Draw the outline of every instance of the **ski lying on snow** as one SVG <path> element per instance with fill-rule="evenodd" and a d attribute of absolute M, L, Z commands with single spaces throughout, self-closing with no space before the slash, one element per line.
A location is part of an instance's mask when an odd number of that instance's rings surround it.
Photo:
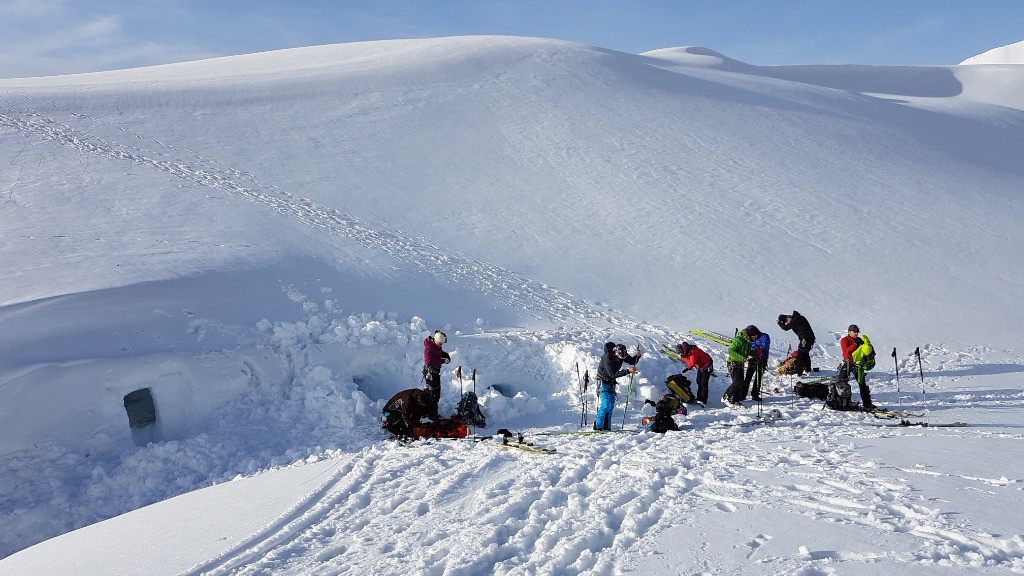
<path fill-rule="evenodd" d="M 552 454 L 556 453 L 556 449 L 536 445 L 531 442 L 527 442 L 522 433 L 513 434 L 510 430 L 502 428 L 498 430 L 495 436 L 498 442 L 491 444 L 500 448 L 516 449 L 521 451 L 546 454 Z"/>
<path fill-rule="evenodd" d="M 468 441 L 476 443 L 491 439 L 494 436 L 468 436 L 466 437 L 422 437 L 405 439 L 401 439 L 394 437 L 387 438 L 388 441 L 394 442 L 400 446 L 407 447 L 423 446 L 446 442 L 464 442 Z"/>
<path fill-rule="evenodd" d="M 493 446 L 504 449 L 512 449 L 530 453 L 547 454 L 555 454 L 557 451 L 553 448 L 546 447 L 535 445 L 531 443 L 514 441 L 510 440 L 511 441 L 503 442 L 499 441 L 491 444 Z"/>
<path fill-rule="evenodd" d="M 866 410 L 862 409 L 860 410 L 878 418 L 894 419 L 899 418 L 920 418 L 926 416 L 922 413 L 913 413 L 901 410 L 877 409 Z"/>
<path fill-rule="evenodd" d="M 533 436 L 549 436 L 572 435 L 596 435 L 614 433 L 637 433 L 643 430 L 628 428 L 627 429 L 611 430 L 583 430 L 571 431 L 549 432 L 542 432 L 532 433 Z"/>
<path fill-rule="evenodd" d="M 717 425 L 727 427 L 739 427 L 752 426 L 762 424 L 772 424 L 778 421 L 786 419 L 783 417 L 759 417 L 751 420 L 736 422 L 714 423 Z"/>
<path fill-rule="evenodd" d="M 667 344 L 663 344 L 660 350 L 661 353 L 674 361 L 681 362 L 682 360 L 679 354 L 671 347 Z"/>
<path fill-rule="evenodd" d="M 934 428 L 957 427 L 965 427 L 969 425 L 965 422 L 956 421 L 958 422 L 937 424 L 924 422 L 913 422 L 906 420 L 902 420 L 896 424 L 873 424 L 874 426 L 883 427 L 925 427 Z"/>
<path fill-rule="evenodd" d="M 698 329 L 690 330 L 689 333 L 697 337 L 713 342 L 727 346 L 731 344 L 732 339 L 722 334 L 714 332 Z"/>

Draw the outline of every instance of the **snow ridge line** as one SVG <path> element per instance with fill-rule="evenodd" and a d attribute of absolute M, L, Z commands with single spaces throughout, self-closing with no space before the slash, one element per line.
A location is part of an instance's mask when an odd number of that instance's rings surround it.
<path fill-rule="evenodd" d="M 93 136 L 30 110 L 29 121 L 0 113 L 0 125 L 93 155 L 154 168 L 185 181 L 221 191 L 267 207 L 279 213 L 329 234 L 354 240 L 366 247 L 378 250 L 444 279 L 490 295 L 504 305 L 525 311 L 533 317 L 566 325 L 600 328 L 614 327 L 634 335 L 648 334 L 673 339 L 673 333 L 666 328 L 638 321 L 622 313 L 606 310 L 512 271 L 446 251 L 421 239 L 412 238 L 381 223 L 370 227 L 357 217 L 318 205 L 310 200 L 259 182 L 246 172 L 231 169 L 223 170 L 207 166 L 196 166 L 181 160 L 153 158 L 145 151 Z M 252 187 L 239 183 L 240 177 L 252 181 Z M 141 139 L 143 135 L 134 132 L 135 137 Z M 196 154 L 201 163 L 208 162 Z"/>

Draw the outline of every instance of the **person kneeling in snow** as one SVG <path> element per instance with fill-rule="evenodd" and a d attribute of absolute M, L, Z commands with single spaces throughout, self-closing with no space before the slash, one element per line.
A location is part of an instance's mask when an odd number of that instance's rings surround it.
<path fill-rule="evenodd" d="M 668 431 L 678 431 L 679 428 L 673 417 L 676 413 L 685 415 L 688 413 L 686 408 L 679 396 L 673 393 L 667 393 L 656 403 L 650 399 L 645 400 L 645 404 L 654 406 L 656 411 L 655 416 L 644 418 L 642 424 L 654 433 L 664 433 Z"/>
<path fill-rule="evenodd" d="M 436 421 L 440 419 L 437 410 L 437 405 L 429 391 L 416 388 L 401 391 L 393 396 L 384 406 L 382 413 L 382 427 L 400 438 L 408 438 L 413 436 L 413 427 L 418 425 L 423 417 L 427 417 Z"/>

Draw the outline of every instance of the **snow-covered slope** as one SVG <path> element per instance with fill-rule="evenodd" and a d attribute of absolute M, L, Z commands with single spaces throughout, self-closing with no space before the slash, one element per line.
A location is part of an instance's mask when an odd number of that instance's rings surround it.
<path fill-rule="evenodd" d="M 581 537 L 560 554 L 588 556 L 572 570 L 606 573 L 622 566 L 610 550 L 650 550 L 652 536 L 678 526 L 675 507 L 642 512 L 678 484 L 644 485 L 650 474 L 609 492 L 584 476 L 588 465 L 614 472 L 651 438 L 605 443 L 609 453 L 557 441 L 566 455 L 539 472 L 518 470 L 515 459 L 454 447 L 438 466 L 416 451 L 379 446 L 379 402 L 419 381 L 420 340 L 436 327 L 448 331 L 455 364 L 479 369 L 482 399 L 495 427 L 561 427 L 579 420 L 576 367 L 593 371 L 604 340 L 641 341 L 647 351 L 698 326 L 728 332 L 751 323 L 771 332 L 782 355 L 791 336 L 772 327 L 776 315 L 796 309 L 809 316 L 820 338 L 816 356 L 827 371 L 836 360 L 836 335 L 856 321 L 886 354 L 895 346 L 902 371 L 917 368 L 909 354 L 918 345 L 938 378 L 1007 378 L 1022 365 L 1014 336 L 1024 321 L 1020 197 L 1024 176 L 1020 65 L 932 68 L 754 67 L 701 47 L 674 48 L 633 55 L 551 39 L 465 37 L 323 46 L 108 73 L 0 81 L 0 236 L 5 279 L 0 289 L 0 448 L 11 464 L 1 480 L 4 552 L 206 485 L 309 459 L 352 459 L 357 470 L 391 460 L 409 479 L 393 486 L 388 476 L 366 472 L 367 492 L 338 487 L 366 515 L 401 508 L 403 491 L 422 503 L 395 518 L 437 525 L 448 495 L 424 491 L 433 476 L 458 471 L 441 489 L 478 494 L 479 484 L 540 487 L 530 493 L 550 505 L 585 499 L 547 538 Z M 486 542 L 498 548 L 487 560 L 457 559 L 465 574 L 531 557 L 519 570 L 549 572 L 560 562 L 529 555 L 538 541 L 527 537 L 507 554 L 509 524 L 542 534 L 548 520 L 527 501 L 506 497 Z M 796 423 L 771 441 L 808 446 L 834 432 L 834 416 L 786 410 Z M 158 423 L 141 438 L 128 428 L 124 396 L 147 387 L 153 394 Z M 666 464 L 655 476 L 689 473 L 714 485 L 757 464 L 711 470 L 698 461 Z M 603 519 L 613 533 L 629 518 L 624 538 L 576 530 L 607 499 L 633 511 Z M 657 397 L 671 361 L 649 353 L 638 386 L 642 397 Z M 1020 565 L 1013 536 L 977 544 L 996 565 Z M 703 453 L 740 454 L 744 443 L 725 433 L 722 442 L 705 437 Z M 876 375 L 883 403 L 902 401 L 894 372 Z M 700 434 L 732 418 L 715 407 L 693 427 Z M 450 412 L 464 383 L 446 373 L 444 409 Z M 1002 428 L 1010 417 L 993 419 L 992 450 L 1013 435 Z M 196 564 L 230 572 L 237 559 L 191 558 Z M 946 533 L 964 527 L 924 521 L 922 531 Z M 837 440 L 826 449 L 845 458 L 858 450 Z M 821 464 L 825 473 L 849 474 L 840 459 Z M 355 518 L 343 514 L 326 521 L 336 533 Z M 442 567 L 428 543 L 421 568 Z M 352 564 L 365 569 L 376 551 L 366 547 Z M 387 525 L 362 534 L 375 539 L 400 529 Z M 814 450 L 797 449 L 792 461 L 815 460 Z M 1010 381 L 995 403 L 1017 398 Z M 451 534 L 434 542 L 442 549 L 462 540 Z M 931 560 L 971 563 L 944 551 Z M 671 450 L 686 450 L 687 439 L 665 440 Z M 314 530 L 320 518 L 292 509 Z M 719 377 L 711 394 L 717 405 L 725 380 Z M 722 368 L 723 350 L 707 345 Z M 910 542 L 909 557 L 928 558 Z M 842 491 L 865 493 L 857 480 Z M 238 558 L 255 558 L 242 542 Z M 654 450 L 641 468 L 661 461 Z"/>
<path fill-rule="evenodd" d="M 54 250 L 37 238 L 13 237 L 11 249 L 41 263 L 4 286 L 4 301 L 12 303 L 73 291 L 65 283 L 94 288 L 216 268 L 226 260 L 262 262 L 296 253 L 353 262 L 369 258 L 347 238 L 308 241 L 329 210 L 364 219 L 374 228 L 381 221 L 409 236 L 528 275 L 576 296 L 608 303 L 644 319 L 667 318 L 677 328 L 706 321 L 705 309 L 722 307 L 720 322 L 730 327 L 799 304 L 821 323 L 839 330 L 854 316 L 879 329 L 960 344 L 1021 321 L 1012 303 L 1020 297 L 1020 277 L 998 264 L 1017 256 L 1007 232 L 1020 214 L 1012 191 L 1020 187 L 1018 112 L 1001 110 L 960 107 L 939 112 L 845 91 L 698 66 L 663 69 L 657 60 L 553 41 L 506 38 L 463 38 L 328 46 L 115 73 L 3 83 L 13 122 L 41 121 L 6 132 L 13 160 L 5 164 L 9 200 L 22 206 L 4 214 L 24 229 L 57 219 L 78 220 Z M 804 274 L 779 274 L 781 262 L 728 250 L 741 239 L 766 246 Z M 39 163 L 62 170 L 61 188 L 42 190 L 30 167 Z M 85 248 L 127 238 L 133 242 L 96 260 L 79 256 Z M 83 182 L 100 196 L 73 196 L 72 203 L 47 202 Z M 188 217 L 203 236 L 189 238 L 163 228 Z M 899 289 L 862 310 L 857 297 L 893 285 Z M 938 239 L 966 246 L 934 258 L 925 253 Z M 44 264 L 54 258 L 78 261 L 53 278 Z M 64 217 L 59 211 L 84 210 L 75 201 L 92 204 L 91 220 Z M 1002 304 L 995 318 L 979 307 L 979 293 Z M 65 146 L 26 148 L 28 133 Z M 125 252 L 148 259 L 145 271 L 121 261 Z M 297 201 L 307 202 L 311 214 L 288 217 Z M 847 294 L 835 292 L 834 273 L 846 276 Z M 152 226 L 146 216 L 155 204 L 165 217 Z M 129 203 L 143 184 L 150 191 L 144 202 Z M 283 216 L 252 205 L 276 203 Z M 94 227 L 106 232 L 85 244 Z M 948 96 L 938 85 L 925 95 Z M 557 266 L 546 255 L 558 245 Z M 134 228 L 143 221 L 154 239 Z M 295 231 L 282 240 L 281 225 Z M 89 182 L 90 169 L 104 180 Z M 685 305 L 676 295 L 685 286 Z"/>
<path fill-rule="evenodd" d="M 963 65 L 1005 64 L 1013 64 L 1020 65 L 1024 64 L 1024 41 L 1023 41 L 992 49 L 983 53 L 966 59 L 959 64 Z"/>

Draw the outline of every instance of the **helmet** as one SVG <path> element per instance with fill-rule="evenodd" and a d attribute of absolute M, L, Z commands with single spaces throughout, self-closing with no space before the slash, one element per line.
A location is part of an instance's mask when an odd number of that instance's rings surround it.
<path fill-rule="evenodd" d="M 675 349 L 681 356 L 687 356 L 692 347 L 688 342 L 683 342 L 676 345 Z"/>
<path fill-rule="evenodd" d="M 744 329 L 748 336 L 753 337 L 757 336 L 761 333 L 757 327 L 753 325 L 749 325 Z"/>
<path fill-rule="evenodd" d="M 440 346 L 444 344 L 448 340 L 445 334 L 439 330 L 435 330 L 433 337 L 434 343 Z"/>
<path fill-rule="evenodd" d="M 620 359 L 624 359 L 628 356 L 628 352 L 626 346 L 622 344 L 617 344 L 614 350 L 615 356 Z"/>

